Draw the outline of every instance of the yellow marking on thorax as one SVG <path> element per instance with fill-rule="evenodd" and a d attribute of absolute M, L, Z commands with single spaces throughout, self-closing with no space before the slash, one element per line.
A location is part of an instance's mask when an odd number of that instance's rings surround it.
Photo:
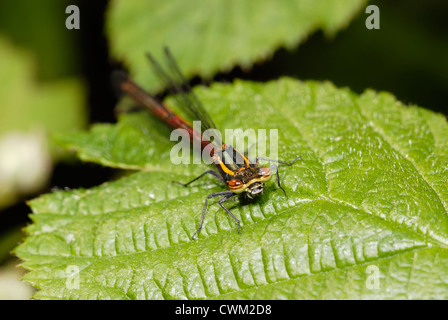
<path fill-rule="evenodd" d="M 249 161 L 247 157 L 237 150 L 235 148 L 234 150 L 240 154 L 243 158 L 247 168 L 248 166 L 249 168 Z"/>
<path fill-rule="evenodd" d="M 220 158 L 219 156 L 215 155 L 213 158 L 214 161 L 218 162 L 221 167 L 222 170 L 226 173 L 230 175 L 235 175 L 235 172 L 229 169 L 225 164 Z"/>
<path fill-rule="evenodd" d="M 249 161 L 247 157 L 236 149 L 234 147 L 233 150 L 234 150 L 243 157 L 246 167 L 249 167 Z M 221 149 L 224 150 L 228 147 L 227 146 L 226 144 L 222 144 Z"/>

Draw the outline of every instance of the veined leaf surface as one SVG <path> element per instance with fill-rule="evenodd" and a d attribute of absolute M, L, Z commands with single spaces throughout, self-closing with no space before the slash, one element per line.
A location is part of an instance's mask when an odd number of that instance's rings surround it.
<path fill-rule="evenodd" d="M 81 158 L 115 167 L 143 169 L 124 178 L 87 190 L 63 191 L 45 195 L 31 202 L 33 224 L 26 228 L 30 236 L 15 250 L 29 272 L 24 278 L 41 290 L 34 297 L 42 299 L 66 298 L 165 299 L 305 299 L 340 298 L 357 299 L 448 298 L 448 187 L 448 126 L 445 117 L 418 107 L 404 106 L 389 94 L 370 91 L 358 95 L 327 83 L 305 82 L 286 78 L 264 84 L 240 81 L 230 84 L 215 84 L 210 88 L 196 88 L 196 92 L 220 129 L 230 128 L 279 129 L 279 158 L 289 160 L 300 154 L 303 160 L 291 166 L 279 168 L 287 197 L 277 188 L 274 181 L 268 183 L 267 190 L 259 200 L 249 204 L 229 200 L 228 207 L 242 222 L 242 231 L 239 235 L 234 221 L 216 204 L 210 206 L 198 240 L 192 241 L 190 237 L 197 228 L 206 194 L 226 189 L 210 177 L 189 188 L 178 187 L 172 180 L 186 181 L 209 168 L 199 165 L 173 165 L 169 160 L 169 131 L 145 113 L 124 115 L 116 125 L 95 125 L 90 132 L 67 135 L 60 139 L 62 143 L 77 150 Z M 75 289 L 71 284 L 76 280 L 79 285 Z"/>

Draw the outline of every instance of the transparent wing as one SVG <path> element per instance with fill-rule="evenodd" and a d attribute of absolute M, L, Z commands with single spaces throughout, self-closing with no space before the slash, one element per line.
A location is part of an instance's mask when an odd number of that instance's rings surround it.
<path fill-rule="evenodd" d="M 185 111 L 190 118 L 194 121 L 196 120 L 201 121 L 201 133 L 203 133 L 207 130 L 212 133 L 214 137 L 214 143 L 220 145 L 222 144 L 222 140 L 216 138 L 220 136 L 213 121 L 210 116 L 206 111 L 198 98 L 194 93 L 179 68 L 174 58 L 168 48 L 166 46 L 164 49 L 167 69 L 164 69 L 158 61 L 149 53 L 146 54 L 151 63 L 157 76 L 164 86 L 172 93 L 177 105 Z"/>

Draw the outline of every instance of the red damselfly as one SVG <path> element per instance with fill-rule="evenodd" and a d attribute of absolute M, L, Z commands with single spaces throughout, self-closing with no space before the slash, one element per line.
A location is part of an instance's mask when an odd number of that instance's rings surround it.
<path fill-rule="evenodd" d="M 164 69 L 151 54 L 146 54 L 156 74 L 163 85 L 171 90 L 177 103 L 191 119 L 200 121 L 201 125 L 200 130 L 193 128 L 191 124 L 175 113 L 167 106 L 132 81 L 126 73 L 119 71 L 114 74 L 114 79 L 119 88 L 123 92 L 130 96 L 139 106 L 144 108 L 174 129 L 184 129 L 191 143 L 196 142 L 200 144 L 202 152 L 208 154 L 211 158 L 216 170 L 209 170 L 187 183 L 181 185 L 186 187 L 206 175 L 210 174 L 226 185 L 229 190 L 222 191 L 209 194 L 206 198 L 199 226 L 192 238 L 201 230 L 204 220 L 209 198 L 220 197 L 218 203 L 232 218 L 238 224 L 238 232 L 240 232 L 240 220 L 224 205 L 225 201 L 237 195 L 251 199 L 255 199 L 264 192 L 265 184 L 275 172 L 278 187 L 287 195 L 280 182 L 278 167 L 275 163 L 269 167 L 260 165 L 258 160 L 264 160 L 290 166 L 301 157 L 297 157 L 291 162 L 287 162 L 258 157 L 254 161 L 250 161 L 247 156 L 219 139 L 218 135 L 214 135 L 213 143 L 203 133 L 209 130 L 217 130 L 213 121 L 191 88 L 183 75 L 169 50 L 165 48 L 164 52 L 168 69 Z"/>

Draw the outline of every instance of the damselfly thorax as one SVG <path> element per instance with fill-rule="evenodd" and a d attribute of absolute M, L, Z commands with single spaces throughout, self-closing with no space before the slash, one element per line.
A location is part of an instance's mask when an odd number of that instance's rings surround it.
<path fill-rule="evenodd" d="M 277 186 L 287 195 L 281 184 L 276 163 L 291 166 L 300 156 L 296 157 L 292 162 L 287 162 L 258 157 L 251 162 L 247 156 L 219 139 L 214 139 L 213 143 L 203 135 L 204 131 L 217 130 L 211 118 L 189 86 L 179 69 L 169 50 L 165 47 L 165 55 L 169 72 L 164 69 L 151 54 L 147 55 L 157 75 L 164 85 L 174 93 L 174 97 L 179 107 L 187 113 L 191 120 L 199 120 L 201 124 L 200 131 L 193 128 L 191 124 L 175 113 L 168 107 L 130 80 L 124 72 L 116 72 L 113 78 L 121 90 L 127 94 L 140 106 L 146 109 L 159 119 L 174 129 L 184 129 L 188 135 L 191 143 L 200 141 L 201 151 L 205 151 L 210 155 L 216 170 L 209 170 L 187 183 L 179 183 L 185 187 L 208 174 L 215 177 L 227 186 L 228 190 L 213 193 L 207 196 L 205 202 L 199 226 L 192 238 L 201 230 L 204 220 L 209 198 L 221 197 L 218 203 L 236 222 L 240 232 L 240 221 L 223 203 L 234 196 L 239 195 L 253 200 L 263 194 L 266 182 L 270 180 L 274 173 L 277 178 Z M 260 166 L 259 160 L 274 162 L 270 167 Z"/>

